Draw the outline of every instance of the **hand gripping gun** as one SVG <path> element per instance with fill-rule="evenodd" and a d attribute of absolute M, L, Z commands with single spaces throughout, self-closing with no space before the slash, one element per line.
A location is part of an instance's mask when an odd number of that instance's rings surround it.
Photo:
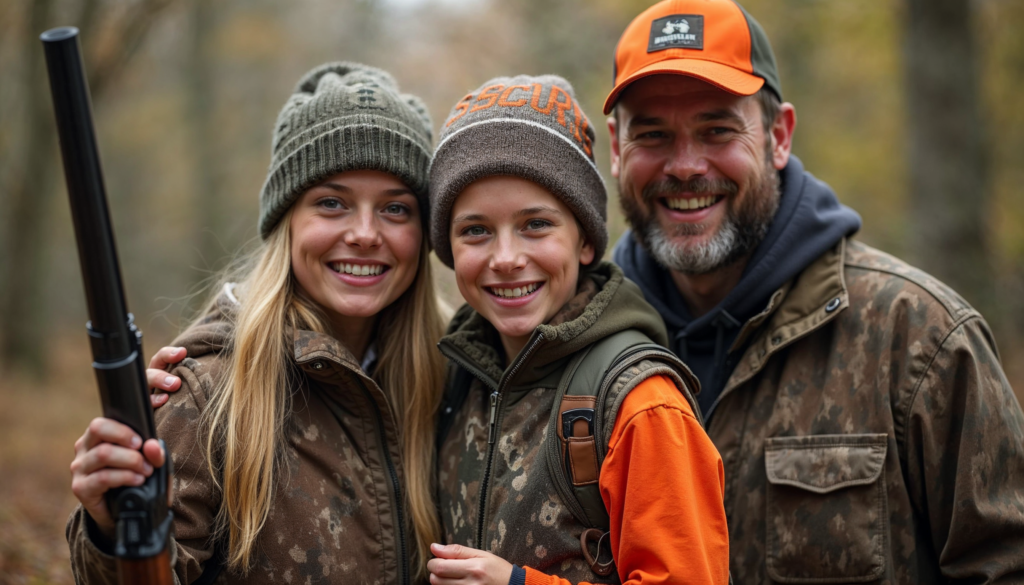
<path fill-rule="evenodd" d="M 128 425 L 145 440 L 157 437 L 145 374 L 140 332 L 127 308 L 108 208 L 92 118 L 90 97 L 84 75 L 76 27 L 62 27 L 46 31 L 41 36 L 44 48 L 89 315 L 87 326 L 104 416 Z M 114 553 L 118 560 L 119 581 L 123 585 L 141 583 L 172 584 L 168 546 L 172 517 L 167 504 L 170 457 L 163 466 L 156 469 L 142 486 L 114 488 L 107 493 L 107 504 L 116 523 L 116 538 Z"/>

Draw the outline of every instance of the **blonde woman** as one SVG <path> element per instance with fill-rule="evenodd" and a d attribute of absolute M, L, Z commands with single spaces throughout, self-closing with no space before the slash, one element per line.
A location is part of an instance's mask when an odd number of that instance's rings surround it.
<path fill-rule="evenodd" d="M 426 240 L 427 180 L 431 143 L 430 121 L 419 98 L 399 94 L 395 81 L 386 72 L 355 64 L 337 63 L 320 66 L 303 77 L 275 124 L 270 171 L 260 198 L 260 230 L 264 243 L 238 284 L 227 284 L 216 294 L 204 316 L 177 340 L 189 356 L 173 371 L 182 385 L 155 414 L 159 436 L 165 440 L 174 465 L 172 562 L 177 583 L 191 583 L 219 572 L 218 583 L 273 583 L 351 582 L 402 583 L 425 581 L 429 544 L 441 537 L 432 498 L 434 411 L 442 385 L 443 363 L 433 346 L 444 331 L 432 287 Z M 98 417 L 76 444 L 72 488 L 81 503 L 66 527 L 74 573 L 78 583 L 115 583 L 117 574 L 110 552 L 114 527 L 102 495 L 112 487 L 137 484 L 165 459 L 155 440 L 138 449 L 140 440 L 128 427 Z"/>

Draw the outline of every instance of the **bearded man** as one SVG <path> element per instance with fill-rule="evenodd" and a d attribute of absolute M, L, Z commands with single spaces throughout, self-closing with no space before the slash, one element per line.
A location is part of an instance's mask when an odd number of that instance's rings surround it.
<path fill-rule="evenodd" d="M 852 239 L 862 220 L 790 153 L 797 113 L 784 101 L 768 38 L 752 17 L 731 0 L 665 0 L 639 15 L 622 35 L 615 56 L 615 85 L 605 104 L 612 141 L 612 173 L 619 181 L 621 204 L 632 228 L 616 245 L 614 259 L 664 317 L 675 351 L 693 370 L 703 385 L 698 398 L 710 436 L 724 459 L 732 573 L 737 583 L 946 582 L 996 583 L 1024 581 L 1024 416 L 1001 368 L 992 335 L 981 315 L 941 282 L 895 258 Z"/>

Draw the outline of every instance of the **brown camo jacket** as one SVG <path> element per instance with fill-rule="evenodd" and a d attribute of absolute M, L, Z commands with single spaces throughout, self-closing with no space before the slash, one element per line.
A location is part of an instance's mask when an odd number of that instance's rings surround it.
<path fill-rule="evenodd" d="M 991 334 L 982 317 L 946 285 L 892 257 L 855 241 L 846 241 L 821 257 L 773 296 L 766 311 L 746 325 L 733 347 L 746 347 L 708 421 L 708 433 L 724 459 L 732 573 L 736 583 L 1024 583 L 1024 415 L 1002 371 Z"/>
<path fill-rule="evenodd" d="M 403 563 L 402 544 L 407 558 L 412 549 L 411 530 L 400 526 L 397 489 L 402 485 L 401 459 L 395 418 L 381 389 L 362 370 L 352 355 L 333 338 L 307 331 L 295 333 L 295 361 L 300 382 L 293 390 L 293 408 L 285 453 L 287 469 L 279 476 L 267 525 L 257 539 L 255 561 L 247 576 L 223 569 L 216 583 L 280 583 L 297 585 L 317 583 L 392 584 L 410 582 L 408 562 Z M 174 536 L 171 547 L 175 583 L 187 584 L 197 579 L 213 553 L 211 530 L 221 500 L 207 469 L 204 442 L 199 439 L 198 419 L 207 402 L 223 358 L 220 352 L 230 336 L 230 327 L 215 313 L 204 323 L 187 331 L 175 344 L 187 347 L 189 356 L 172 372 L 183 380 L 181 389 L 171 395 L 167 404 L 155 411 L 158 436 L 166 442 L 174 463 Z M 80 507 L 70 517 L 67 528 L 73 571 L 78 584 L 117 583 L 115 561 L 97 545 L 96 529 Z"/>
<path fill-rule="evenodd" d="M 493 327 L 466 305 L 455 317 L 440 345 L 444 354 L 476 373 L 463 406 L 455 413 L 451 429 L 438 454 L 440 512 L 447 541 L 485 550 L 516 564 L 558 576 L 571 582 L 620 583 L 616 570 L 605 578 L 594 573 L 583 558 L 579 538 L 586 526 L 577 520 L 561 498 L 547 464 L 547 432 L 558 383 L 568 362 L 579 349 L 621 330 L 635 328 L 662 344 L 666 342 L 663 322 L 632 282 L 624 278 L 619 267 L 603 262 L 592 279 L 584 279 L 577 294 L 552 320 L 538 328 L 531 342 L 507 369 L 496 349 L 501 344 Z M 608 418 L 600 432 L 607 446 L 618 407 L 631 389 L 652 375 L 668 375 L 682 388 L 684 382 L 675 371 L 660 363 L 645 360 L 624 372 L 614 383 L 601 410 Z M 494 446 L 489 444 L 489 398 L 499 387 L 501 398 L 496 416 Z M 688 372 L 690 384 L 697 382 Z"/>

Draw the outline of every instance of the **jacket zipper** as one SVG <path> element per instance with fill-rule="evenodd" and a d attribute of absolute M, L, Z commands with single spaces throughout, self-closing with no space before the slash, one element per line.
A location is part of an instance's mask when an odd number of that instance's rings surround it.
<path fill-rule="evenodd" d="M 488 451 L 485 470 L 480 489 L 480 499 L 478 513 L 477 547 L 486 551 L 484 544 L 484 535 L 487 496 L 495 448 L 497 431 L 500 427 L 501 413 L 499 408 L 501 400 L 501 392 L 510 380 L 512 380 L 539 344 L 543 337 L 535 332 L 526 349 L 493 391 L 490 396 L 489 426 L 488 435 Z"/>
<path fill-rule="evenodd" d="M 377 419 L 378 427 L 378 436 L 389 476 L 392 484 L 398 528 L 397 531 L 398 535 L 400 558 L 399 569 L 403 585 L 409 585 L 407 548 L 402 500 L 402 494 L 395 467 L 388 448 L 383 418 L 379 407 L 367 388 L 362 383 L 361 385 L 367 398 L 372 406 Z"/>

